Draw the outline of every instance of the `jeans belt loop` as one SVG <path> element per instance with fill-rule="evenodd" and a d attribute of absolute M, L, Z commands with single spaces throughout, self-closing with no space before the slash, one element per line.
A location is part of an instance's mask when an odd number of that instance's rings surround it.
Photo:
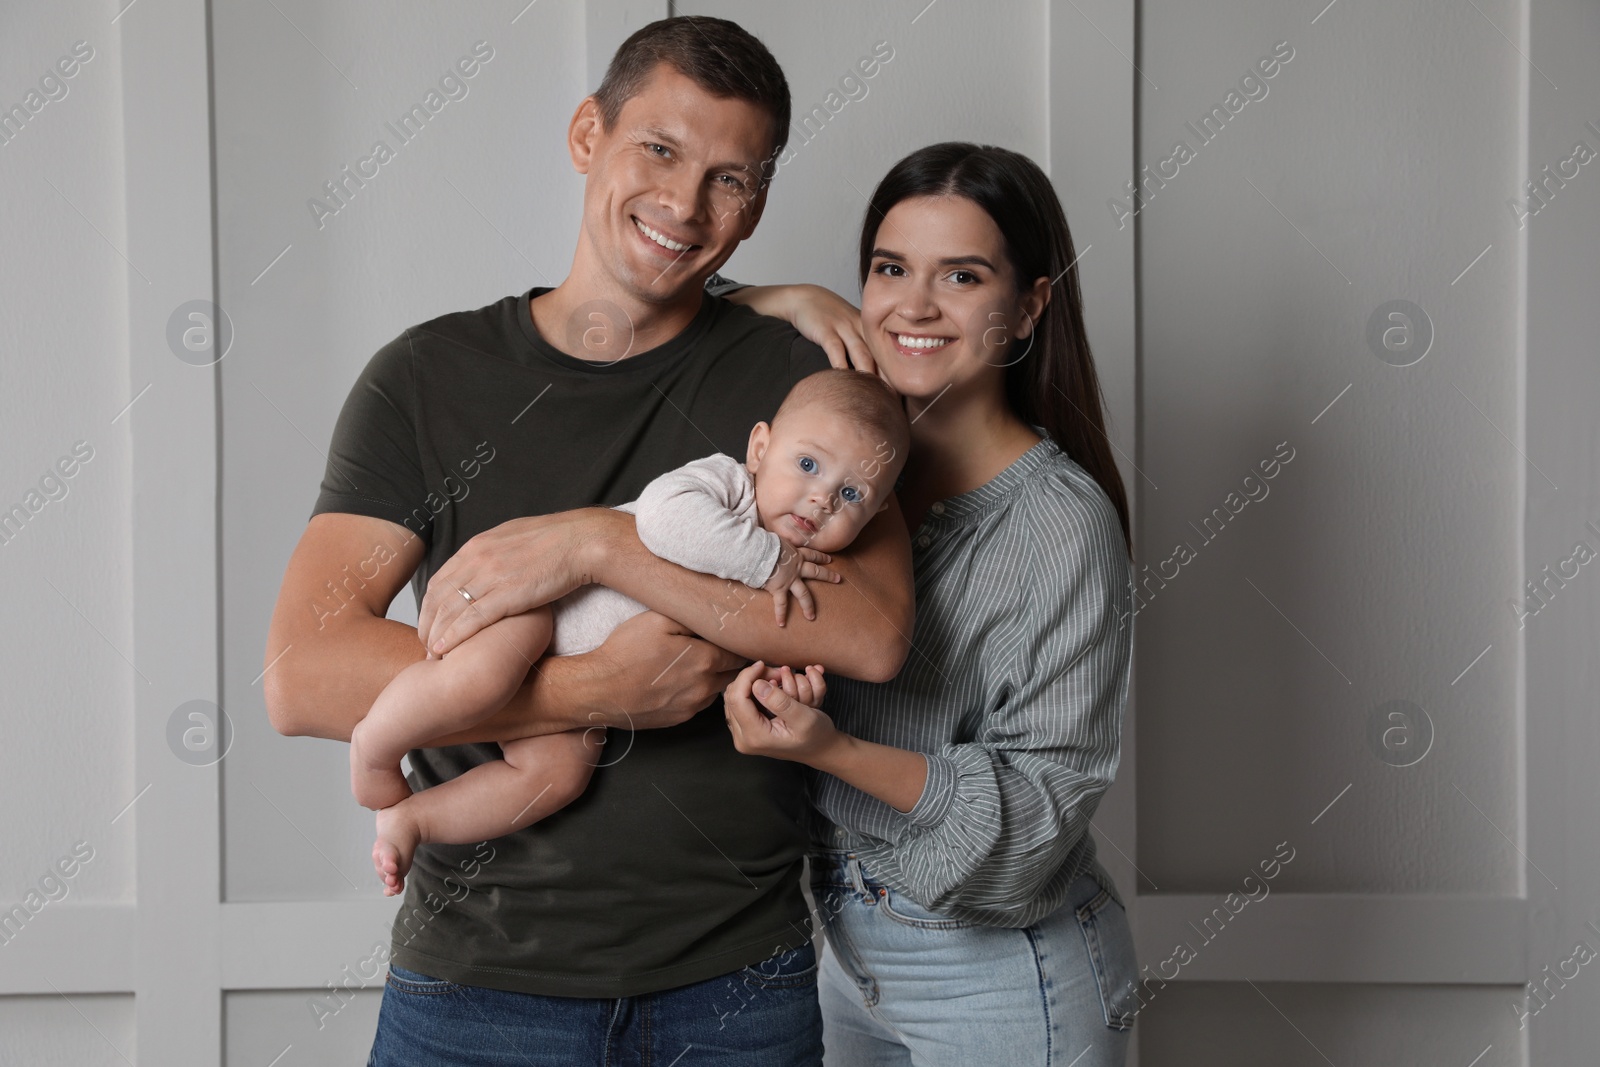
<path fill-rule="evenodd" d="M 875 904 L 876 900 L 866 887 L 859 859 L 853 855 L 845 861 L 853 886 L 867 904 Z"/>

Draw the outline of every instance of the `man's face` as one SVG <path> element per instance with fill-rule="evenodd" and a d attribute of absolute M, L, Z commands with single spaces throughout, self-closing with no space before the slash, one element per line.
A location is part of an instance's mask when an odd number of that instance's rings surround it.
<path fill-rule="evenodd" d="M 659 64 L 640 92 L 624 103 L 613 129 L 605 130 L 592 99 L 581 104 L 568 139 L 576 168 L 586 175 L 582 244 L 586 244 L 596 267 L 633 297 L 652 303 L 670 303 L 699 288 L 753 230 L 764 205 L 762 165 L 771 148 L 771 120 L 767 112 L 751 102 L 714 97 L 670 65 Z"/>

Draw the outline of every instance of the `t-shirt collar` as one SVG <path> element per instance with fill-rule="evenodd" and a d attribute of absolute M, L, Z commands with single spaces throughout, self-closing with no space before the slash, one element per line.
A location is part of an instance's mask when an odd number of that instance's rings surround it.
<path fill-rule="evenodd" d="M 595 361 L 578 358 L 561 351 L 550 343 L 539 333 L 532 319 L 530 304 L 531 299 L 550 291 L 550 286 L 534 286 L 521 296 L 516 311 L 518 323 L 529 345 L 531 362 L 542 361 L 566 369 L 589 374 L 631 374 L 652 372 L 676 361 L 707 333 L 719 312 L 721 300 L 705 296 L 696 315 L 678 335 L 647 351 L 635 352 L 613 361 Z M 617 325 L 606 319 L 605 312 L 597 307 L 593 313 L 601 317 L 594 325 L 615 329 Z"/>

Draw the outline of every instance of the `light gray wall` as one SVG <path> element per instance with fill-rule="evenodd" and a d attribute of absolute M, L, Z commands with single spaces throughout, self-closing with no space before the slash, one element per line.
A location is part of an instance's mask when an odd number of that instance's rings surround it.
<path fill-rule="evenodd" d="M 810 281 L 857 298 L 857 244 L 868 197 L 892 164 L 916 147 L 947 140 L 972 140 L 1011 148 L 1044 163 L 1048 153 L 1046 89 L 1046 5 L 1040 0 L 1007 0 L 991 4 L 940 3 L 918 16 L 924 4 L 838 0 L 801 4 L 752 4 L 726 0 L 677 4 L 677 13 L 710 15 L 738 20 L 767 43 L 783 67 L 791 89 L 794 119 L 788 149 L 793 158 L 781 166 L 758 232 L 730 260 L 723 273 L 750 282 Z M 882 42 L 894 57 L 851 95 L 841 83 Z M 813 118 L 809 129 L 800 124 L 815 109 L 839 108 L 825 123 Z"/>
<path fill-rule="evenodd" d="M 575 242 L 581 187 L 563 148 L 567 119 L 584 93 L 582 5 L 538 3 L 512 24 L 518 6 L 490 17 L 413 4 L 398 18 L 391 3 L 340 4 L 217 4 L 213 12 L 216 70 L 219 301 L 235 322 L 235 347 L 221 366 L 223 421 L 224 684 L 239 732 L 223 778 L 230 825 L 245 830 L 225 835 L 225 899 L 243 901 L 370 897 L 372 816 L 350 800 L 346 747 L 317 739 L 278 737 L 266 720 L 257 677 L 282 570 L 315 502 L 331 430 L 352 381 L 374 351 L 407 326 L 564 276 Z M 494 52 L 408 144 L 389 129 L 481 40 Z M 323 189 L 382 141 L 396 153 L 331 216 L 314 217 L 308 200 L 337 205 Z M 396 614 L 416 619 L 408 590 L 396 600 Z"/>
<path fill-rule="evenodd" d="M 1140 610 L 1140 864 L 1163 889 L 1224 890 L 1291 831 L 1305 840 L 1282 888 L 1298 891 L 1516 893 L 1523 884 L 1523 863 L 1492 827 L 1518 825 L 1519 672 L 1513 619 L 1503 601 L 1517 587 L 1521 493 L 1549 490 L 1494 427 L 1513 433 L 1518 416 L 1519 258 L 1502 201 L 1520 174 L 1519 55 L 1470 8 L 1429 1 L 1373 10 L 1340 3 L 1323 14 L 1252 0 L 1202 6 L 1156 0 L 1144 5 L 1141 65 L 1160 87 L 1142 96 L 1141 165 L 1169 156 L 1180 138 L 1199 151 L 1140 211 L 1142 466 L 1160 489 L 1144 488 L 1143 552 L 1152 569 L 1185 542 L 1197 555 Z M 1419 303 L 1435 322 L 1434 348 L 1414 367 L 1382 363 L 1364 341 L 1368 316 L 1394 298 Z M 1372 709 L 1397 698 L 1425 708 L 1437 731 L 1432 753 L 1404 770 L 1382 763 L 1366 743 Z M 1279 41 L 1289 41 L 1295 57 L 1204 147 L 1188 129 Z M 1208 544 L 1202 522 L 1283 441 L 1295 456 Z M 1516 4 L 1480 3 L 1488 18 L 1515 27 Z M 1349 783 L 1352 789 L 1313 831 L 1308 822 Z M 1451 282 L 1488 243 L 1497 246 L 1453 287 Z M 1456 677 L 1491 642 L 1495 647 L 1458 683 Z"/>
<path fill-rule="evenodd" d="M 0 508 L 39 508 L 18 531 L 9 524 L 0 551 L 0 595 L 14 607 L 7 630 L 6 747 L 13 753 L 71 753 L 45 783 L 24 773 L 0 774 L 0 811 L 4 811 L 7 863 L 0 873 L 0 900 L 19 898 L 79 839 L 90 842 L 96 854 L 71 885 L 78 899 L 119 900 L 132 895 L 131 857 L 124 829 L 108 822 L 133 794 L 126 707 L 132 687 L 143 683 L 133 665 L 127 584 L 129 464 L 127 418 L 111 422 L 129 401 L 124 285 L 120 73 L 116 34 L 107 24 L 114 7 L 104 4 L 70 14 L 39 8 L 7 10 L 0 25 L 0 102 L 19 105 L 78 40 L 93 48 L 93 57 L 64 83 L 67 95 L 44 105 L 0 151 L 0 282 L 4 311 L 0 316 L 0 423 L 6 431 L 0 452 Z M 60 478 L 57 463 L 81 440 L 93 454 L 70 478 Z"/>
<path fill-rule="evenodd" d="M 133 898 L 133 820 L 111 821 L 135 794 L 129 713 L 134 687 L 146 685 L 138 673 L 128 585 L 130 465 L 128 417 L 113 422 L 130 399 L 128 356 L 119 39 L 110 23 L 116 5 L 108 2 L 61 7 L 7 5 L 0 13 L 0 105 L 39 108 L 0 148 L 0 461 L 0 508 L 38 509 L 0 545 L 0 597 L 6 604 L 3 713 L 6 738 L 0 776 L 0 912 L 22 904 L 30 891 L 54 896 L 0 949 L 0 967 L 40 944 L 82 904 L 124 902 Z M 0 999 L 0 1061 L 20 1063 L 119 1064 L 116 1047 L 134 1053 L 133 997 L 112 995 L 63 998 L 47 995 Z M 47 882 L 79 841 L 92 848 L 92 858 L 69 878 Z M 68 79 L 54 65 L 82 40 L 93 55 Z M 81 440 L 93 457 L 62 479 L 56 464 Z"/>

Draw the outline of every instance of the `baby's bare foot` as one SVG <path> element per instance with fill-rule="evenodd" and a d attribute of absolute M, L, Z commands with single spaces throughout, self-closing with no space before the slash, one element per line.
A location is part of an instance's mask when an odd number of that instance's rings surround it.
<path fill-rule="evenodd" d="M 376 815 L 377 836 L 372 855 L 375 870 L 383 881 L 385 895 L 392 896 L 401 893 L 421 835 L 419 826 L 403 804 L 379 810 Z"/>
<path fill-rule="evenodd" d="M 351 783 L 352 794 L 362 806 L 375 810 L 392 807 L 411 795 L 411 790 L 397 765 L 374 765 L 361 739 L 360 723 L 352 733 L 350 749 Z"/>

